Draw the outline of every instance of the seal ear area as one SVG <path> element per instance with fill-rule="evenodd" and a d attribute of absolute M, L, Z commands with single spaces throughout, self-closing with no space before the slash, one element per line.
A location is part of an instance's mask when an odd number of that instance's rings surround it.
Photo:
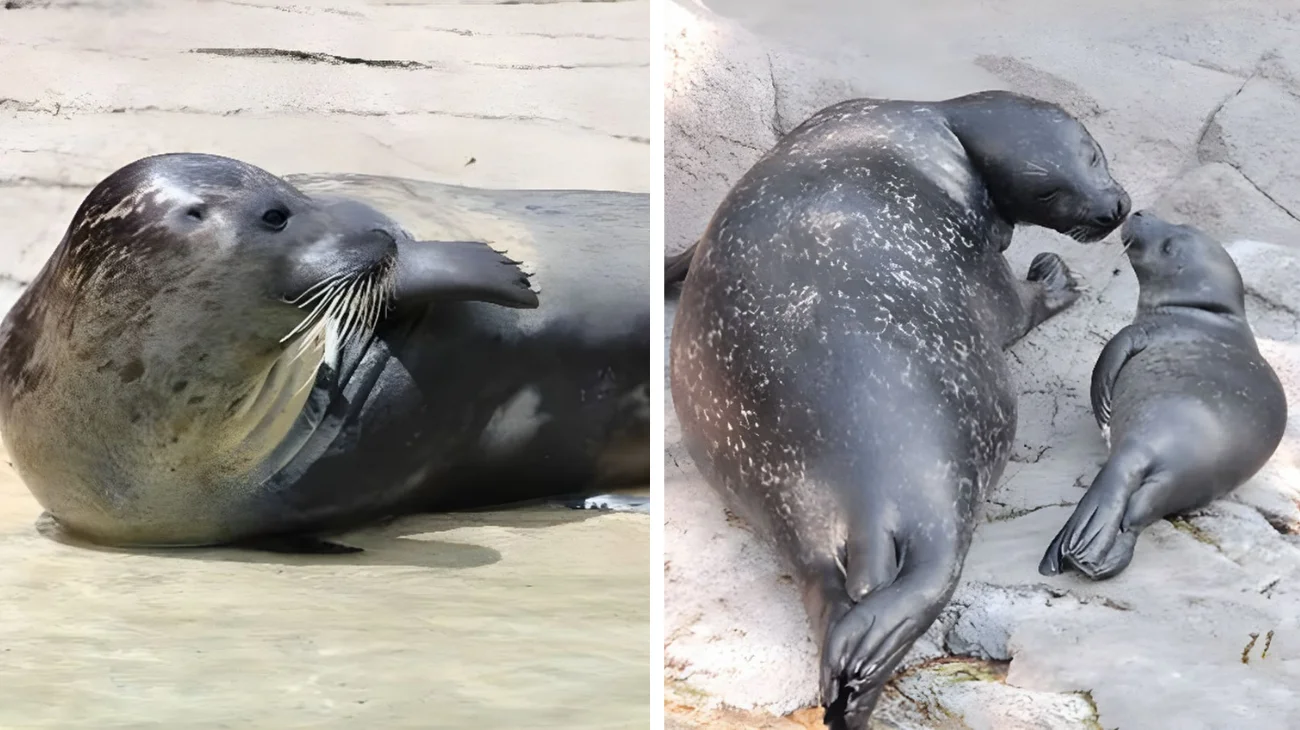
<path fill-rule="evenodd" d="M 679 254 L 665 258 L 665 285 L 670 286 L 674 284 L 684 282 L 699 246 L 699 242 L 697 241 Z"/>
<path fill-rule="evenodd" d="M 422 304 L 443 301 L 478 301 L 513 308 L 533 309 L 539 306 L 538 291 L 531 286 L 530 275 L 520 268 L 521 262 L 509 258 L 486 243 L 474 241 L 398 241 L 397 246 L 397 280 L 395 298 L 397 304 Z"/>

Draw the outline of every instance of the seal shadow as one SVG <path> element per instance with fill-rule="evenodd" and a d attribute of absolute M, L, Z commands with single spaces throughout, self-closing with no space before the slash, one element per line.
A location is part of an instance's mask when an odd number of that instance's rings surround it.
<path fill-rule="evenodd" d="M 431 539 L 427 536 L 462 528 L 487 526 L 532 529 L 542 529 L 581 522 L 609 514 L 601 511 L 573 509 L 556 505 L 529 503 L 518 508 L 502 507 L 447 513 L 418 513 L 394 518 L 344 533 L 325 536 L 328 540 L 360 551 L 331 554 L 277 552 L 234 546 L 153 548 L 112 547 L 89 542 L 66 530 L 48 513 L 42 513 L 35 522 L 37 533 L 57 543 L 95 552 L 142 555 L 183 560 L 212 561 L 290 566 L 323 565 L 397 566 L 452 570 L 480 568 L 499 562 L 503 556 L 495 548 L 463 542 Z"/>

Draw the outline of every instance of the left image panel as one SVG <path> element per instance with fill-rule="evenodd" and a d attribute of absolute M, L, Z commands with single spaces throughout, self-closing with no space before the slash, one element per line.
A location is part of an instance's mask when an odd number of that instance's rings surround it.
<path fill-rule="evenodd" d="M 0 592 L 0 727 L 645 728 L 650 722 L 650 260 L 650 0 L 605 3 L 433 4 L 324 0 L 309 3 L 112 0 L 103 3 L 12 1 L 0 8 L 0 211 L 6 239 L 0 250 Z"/>

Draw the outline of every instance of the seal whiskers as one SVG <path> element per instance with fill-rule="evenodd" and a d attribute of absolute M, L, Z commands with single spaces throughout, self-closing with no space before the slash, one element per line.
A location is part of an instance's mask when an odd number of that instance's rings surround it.
<path fill-rule="evenodd" d="M 387 257 L 379 264 L 358 274 L 337 274 L 314 285 L 298 296 L 284 301 L 309 312 L 301 322 L 280 340 L 282 344 L 321 323 L 332 329 L 334 338 L 342 344 L 355 337 L 365 337 L 371 333 L 388 307 L 396 287 L 396 265 L 394 257 Z"/>

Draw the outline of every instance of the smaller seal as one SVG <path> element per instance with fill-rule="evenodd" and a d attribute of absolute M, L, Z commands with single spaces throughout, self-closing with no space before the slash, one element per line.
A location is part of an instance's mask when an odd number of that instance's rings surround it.
<path fill-rule="evenodd" d="M 1071 566 L 1095 581 L 1113 577 L 1129 566 L 1140 531 L 1159 519 L 1202 507 L 1234 490 L 1258 472 L 1279 446 L 1288 419 L 1285 394 L 1277 375 L 1260 353 L 1246 317 L 1243 280 L 1224 247 L 1195 227 L 1171 224 L 1147 212 L 1137 212 L 1126 223 L 1121 234 L 1140 286 L 1136 318 L 1106 344 L 1092 373 L 1091 398 L 1095 418 L 1112 453 L 1039 565 L 1041 575 L 1056 575 Z"/>

